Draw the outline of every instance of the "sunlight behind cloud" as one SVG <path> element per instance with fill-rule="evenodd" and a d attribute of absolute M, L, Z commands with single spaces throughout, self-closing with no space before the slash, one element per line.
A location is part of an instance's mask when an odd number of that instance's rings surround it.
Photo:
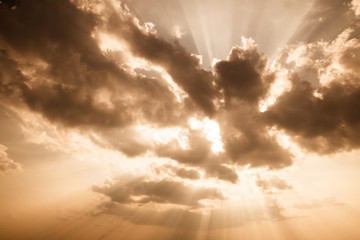
<path fill-rule="evenodd" d="M 291 85 L 291 82 L 287 79 L 288 74 L 288 70 L 284 68 L 283 69 L 279 63 L 278 64 L 278 59 L 275 59 L 271 65 L 270 70 L 275 73 L 277 77 L 275 81 L 271 86 L 267 97 L 259 102 L 259 111 L 261 112 L 265 112 L 268 108 L 270 106 L 274 104 L 277 98 L 278 97 L 286 91 L 290 89 Z"/>
<path fill-rule="evenodd" d="M 202 130 L 208 140 L 212 142 L 212 146 L 211 148 L 214 153 L 218 153 L 224 151 L 220 133 L 220 129 L 218 124 L 216 121 L 208 119 L 208 118 L 203 119 L 202 121 L 193 117 L 189 119 L 189 123 L 191 128 L 197 130 Z"/>
<path fill-rule="evenodd" d="M 104 239 L 155 240 L 236 240 L 240 236 L 250 240 L 287 239 L 330 240 L 359 238 L 359 173 L 359 104 L 360 94 L 359 75 L 360 53 L 358 1 L 290 0 L 205 0 L 105 0 L 68 0 L 0 1 L 0 197 L 0 225 L 4 227 L 0 239 L 29 239 L 46 240 L 52 237 L 61 240 Z"/>

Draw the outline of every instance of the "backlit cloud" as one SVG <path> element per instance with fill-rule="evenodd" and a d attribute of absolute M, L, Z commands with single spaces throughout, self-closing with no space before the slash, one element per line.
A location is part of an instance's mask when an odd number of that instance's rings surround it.
<path fill-rule="evenodd" d="M 187 236 L 191 239 L 218 239 L 216 231 L 225 228 L 237 228 L 249 222 L 287 221 L 288 217 L 299 216 L 299 210 L 323 205 L 310 201 L 296 202 L 296 195 L 310 196 L 314 199 L 326 199 L 318 191 L 324 185 L 300 187 L 309 181 L 308 170 L 315 178 L 322 170 L 318 159 L 348 152 L 354 159 L 360 146 L 360 81 L 359 0 L 315 0 L 307 2 L 275 0 L 270 4 L 262 0 L 251 2 L 224 0 L 222 11 L 216 1 L 190 3 L 190 1 L 168 1 L 175 5 L 156 0 L 146 3 L 135 0 L 38 0 L 0 1 L 0 120 L 4 119 L 3 129 L 16 126 L 16 137 L 11 136 L 11 130 L 5 130 L 0 147 L 0 173 L 25 169 L 21 178 L 34 186 L 47 181 L 53 185 L 38 189 L 43 194 L 56 188 L 61 181 L 56 178 L 58 172 L 64 174 L 78 164 L 85 167 L 77 173 L 80 180 L 72 185 L 86 190 L 93 207 L 85 210 L 97 216 L 116 216 L 127 224 L 174 228 L 182 233 L 173 237 Z M 29 159 L 31 145 L 17 144 L 18 140 L 44 148 L 34 158 L 42 159 L 41 164 Z M 48 192 L 46 197 L 37 196 L 31 203 L 40 205 L 52 198 Z M 5 190 L 14 195 L 21 184 L 15 181 Z M 85 173 L 89 164 L 95 169 L 94 180 Z M 225 29 L 215 36 L 208 26 L 216 23 L 215 29 Z M 282 11 L 287 13 L 269 21 L 265 18 Z M 275 56 L 269 56 L 261 51 L 270 47 Z M 359 167 L 353 161 L 347 160 L 344 165 Z M 61 190 L 70 196 L 70 189 L 62 185 Z M 0 210 L 5 209 L 10 200 L 4 200 L 4 205 L 0 204 Z M 199 20 L 196 24 L 191 22 L 196 12 Z M 200 235 L 207 231 L 213 231 L 214 235 Z M 259 42 L 254 40 L 264 35 L 268 36 Z M 275 29 L 281 25 L 287 26 L 285 30 Z M 197 236 L 194 232 L 200 228 L 203 232 Z M 141 8 L 157 8 L 148 12 Z M 224 49 L 212 49 L 224 44 Z M 331 201 L 326 206 L 338 206 Z M 226 50 L 229 55 L 217 54 Z M 239 29 L 232 37 L 230 32 Z M 314 161 L 310 168 L 307 161 Z M 202 33 L 204 40 L 197 39 Z M 238 18 L 240 7 L 242 16 Z M 149 16 L 154 12 L 159 16 Z"/>

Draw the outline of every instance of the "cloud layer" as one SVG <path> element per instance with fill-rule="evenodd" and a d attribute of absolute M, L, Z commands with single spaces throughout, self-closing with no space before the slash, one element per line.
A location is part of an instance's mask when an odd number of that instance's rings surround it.
<path fill-rule="evenodd" d="M 1 97 L 6 104 L 18 107 L 26 107 L 41 114 L 55 124 L 68 127 L 86 129 L 97 132 L 102 138 L 102 143 L 118 150 L 130 157 L 148 153 L 205 169 L 207 176 L 215 177 L 235 183 L 238 178 L 236 172 L 223 164 L 248 165 L 258 167 L 281 168 L 291 165 L 291 155 L 268 131 L 272 126 L 295 138 L 297 143 L 311 151 L 327 153 L 359 147 L 359 89 L 357 77 L 359 42 L 344 31 L 333 43 L 321 42 L 290 46 L 276 62 L 288 72 L 287 78 L 291 85 L 290 91 L 286 91 L 264 112 L 259 111 L 259 103 L 270 95 L 272 84 L 277 81 L 278 70 L 271 68 L 265 55 L 261 54 L 254 43 L 249 40 L 244 40 L 244 46 L 232 48 L 227 60 L 220 60 L 214 66 L 214 72 L 202 69 L 199 58 L 189 53 L 176 41 L 171 43 L 161 39 L 151 25 L 141 23 L 123 6 L 107 0 L 101 8 L 92 7 L 90 12 L 70 2 L 41 0 L 41 2 L 24 1 L 14 9 L 1 4 L 0 26 L 3 30 L 0 38 L 1 48 Z M 153 125 L 159 128 L 175 126 L 185 129 L 189 147 L 184 147 L 176 140 L 156 144 L 144 141 L 132 127 L 141 124 Z M 216 154 L 211 151 L 209 142 L 201 132 L 189 131 L 188 119 L 193 116 L 200 118 L 208 117 L 218 122 L 224 151 Z M 115 40 L 121 48 L 105 51 L 100 48 L 102 35 Z M 302 61 L 292 62 L 291 56 L 302 50 Z M 137 66 L 127 64 L 126 59 L 144 63 Z M 343 69 L 336 72 L 335 63 Z M 327 77 L 329 84 L 321 83 Z M 176 92 L 174 85 L 182 93 Z"/>
<path fill-rule="evenodd" d="M 118 180 L 103 186 L 95 185 L 92 190 L 109 197 L 110 201 L 107 211 L 117 208 L 132 212 L 132 206 L 170 205 L 195 219 L 202 217 L 198 211 L 208 206 L 210 201 L 226 201 L 225 194 L 216 188 L 187 184 L 205 179 L 214 179 L 234 184 L 241 182 L 237 169 L 244 167 L 250 168 L 281 169 L 292 165 L 294 154 L 278 140 L 278 136 L 288 136 L 291 142 L 310 152 L 328 154 L 360 148 L 360 85 L 359 72 L 360 42 L 353 27 L 341 31 L 330 41 L 318 40 L 316 35 L 309 36 L 308 43 L 301 42 L 288 46 L 277 59 L 272 62 L 263 54 L 252 40 L 243 38 L 243 46 L 233 46 L 227 59 L 216 61 L 211 70 L 203 68 L 199 56 L 190 53 L 176 40 L 169 42 L 162 39 L 151 24 L 140 22 L 123 4 L 110 0 L 84 8 L 81 1 L 40 0 L 36 1 L 23 1 L 15 7 L 4 2 L 0 6 L 0 98 L 3 105 L 20 110 L 29 110 L 60 129 L 75 129 L 100 147 L 117 151 L 127 158 L 147 157 L 169 160 L 152 177 Z M 265 193 L 293 188 L 280 178 L 263 179 L 259 178 L 255 184 Z M 6 148 L 0 144 L 0 168 L 2 172 L 20 169 L 20 165 L 7 157 Z M 281 205 L 275 200 L 269 200 L 270 217 L 279 219 L 283 218 Z M 357 11 L 357 1 L 344 8 L 353 14 L 350 19 L 356 22 L 353 11 Z M 289 85 L 288 89 L 273 89 L 281 80 Z M 317 1 L 315 5 L 323 10 L 323 1 Z M 158 177 L 166 170 L 169 177 Z M 202 126 L 193 127 L 191 119 Z M 217 143 L 218 151 L 212 149 Z M 259 107 L 266 102 L 266 108 Z"/>

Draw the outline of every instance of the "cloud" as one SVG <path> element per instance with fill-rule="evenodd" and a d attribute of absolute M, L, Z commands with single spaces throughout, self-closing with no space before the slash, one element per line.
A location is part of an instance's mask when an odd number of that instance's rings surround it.
<path fill-rule="evenodd" d="M 241 165 L 245 165 L 249 164 L 253 167 L 266 167 L 274 169 L 282 168 L 291 165 L 292 162 L 290 153 L 281 146 L 279 144 L 274 137 L 269 135 L 266 124 L 262 121 L 260 111 L 252 105 L 245 104 L 235 105 L 232 108 L 227 110 L 218 120 L 222 133 L 222 137 L 224 144 L 225 154 L 233 163 L 237 163 Z"/>
<path fill-rule="evenodd" d="M 276 176 L 270 177 L 265 179 L 258 176 L 258 179 L 256 180 L 256 184 L 260 189 L 266 193 L 273 193 L 272 190 L 276 190 L 280 191 L 283 190 L 287 190 L 292 189 L 292 186 L 287 183 L 287 181 Z"/>
<path fill-rule="evenodd" d="M 340 34 L 336 40 L 330 44 L 321 43 L 311 44 L 313 47 L 304 47 L 303 56 L 299 58 L 302 67 L 292 67 L 293 71 L 289 73 L 289 79 L 292 84 L 291 89 L 280 96 L 274 104 L 263 115 L 264 119 L 272 125 L 284 130 L 290 135 L 302 146 L 311 151 L 325 154 L 330 153 L 358 148 L 360 143 L 359 130 L 360 116 L 358 110 L 360 106 L 360 90 L 359 79 L 356 72 L 359 66 L 357 59 L 358 49 L 360 43 L 358 39 L 353 38 L 349 39 L 351 32 L 347 29 L 344 33 Z M 310 65 L 315 62 L 316 71 L 311 78 L 306 74 L 302 73 L 307 69 L 311 69 L 315 66 Z M 317 55 L 318 49 L 327 55 Z"/>
<path fill-rule="evenodd" d="M 160 157 L 165 157 L 176 160 L 181 163 L 199 167 L 203 168 L 206 172 L 206 176 L 216 178 L 234 183 L 238 182 L 238 176 L 235 170 L 223 164 L 227 162 L 225 158 L 220 161 L 221 156 L 212 152 L 211 147 L 211 142 L 205 138 L 201 132 L 193 130 L 190 130 L 188 137 L 188 146 L 184 148 L 179 142 L 174 140 L 169 143 L 157 146 L 155 150 L 157 155 Z"/>
<path fill-rule="evenodd" d="M 284 208 L 280 206 L 276 200 L 267 200 L 265 208 L 253 208 L 249 212 L 249 206 L 245 207 L 238 207 L 213 209 L 208 212 L 197 211 L 174 207 L 172 208 L 162 208 L 148 207 L 139 205 L 133 206 L 128 206 L 109 201 L 103 203 L 98 205 L 97 214 L 108 214 L 113 215 L 137 225 L 145 225 L 160 226 L 179 230 L 200 232 L 198 231 L 220 230 L 226 228 L 232 228 L 244 226 L 246 224 L 256 221 L 277 220 L 281 220 L 285 218 L 282 214 Z M 236 217 L 234 217 L 234 213 L 236 213 Z"/>
<path fill-rule="evenodd" d="M 22 167 L 20 164 L 9 158 L 6 151 L 7 149 L 6 147 L 0 144 L 0 173 L 4 173 L 14 171 L 19 171 L 23 168 Z"/>
<path fill-rule="evenodd" d="M 136 203 L 141 205 L 149 203 L 170 204 L 182 205 L 184 206 L 197 208 L 202 206 L 201 200 L 225 200 L 225 198 L 220 191 L 214 188 L 197 188 L 186 185 L 181 182 L 174 181 L 170 179 L 166 179 L 159 181 L 146 180 L 146 179 L 141 178 L 128 181 L 124 183 L 120 180 L 117 181 L 109 185 L 101 186 L 93 186 L 93 191 L 109 196 L 113 202 L 124 204 Z"/>
<path fill-rule="evenodd" d="M 176 41 L 172 44 L 161 39 L 155 33 L 141 29 L 138 24 L 138 20 L 129 13 L 128 12 L 126 17 L 114 13 L 110 15 L 107 27 L 109 32 L 116 35 L 127 43 L 130 49 L 134 55 L 145 59 L 156 65 L 163 67 L 172 78 L 175 83 L 185 91 L 193 102 L 208 115 L 212 116 L 215 112 L 215 108 L 213 101 L 217 94 L 216 90 L 214 86 L 214 81 L 212 72 L 202 69 L 198 58 L 192 54 L 190 54 Z M 123 10 L 127 11 L 125 7 Z"/>
<path fill-rule="evenodd" d="M 39 2 L 25 1 L 15 11 L 7 11 L 2 9 L 1 20 L 1 27 L 3 31 L 1 38 L 2 45 L 17 54 L 12 54 L 7 50 L 7 60 L 13 62 L 12 66 L 22 78 L 21 85 L 18 90 L 19 96 L 30 108 L 43 114 L 49 119 L 62 122 L 67 125 L 84 125 L 101 122 L 105 125 L 117 125 L 123 122 L 128 117 L 118 113 L 113 113 L 102 108 L 96 107 L 91 96 L 94 92 L 94 88 L 101 78 L 106 81 L 103 77 L 107 74 L 115 74 L 123 75 L 121 70 L 112 63 L 106 60 L 90 35 L 96 22 L 96 17 L 92 14 L 79 11 L 72 3 L 57 1 L 44 1 Z M 24 65 L 29 65 L 37 73 L 27 78 L 21 73 L 20 66 L 17 62 L 25 61 Z M 28 59 L 13 60 L 9 55 L 16 57 L 19 52 Z M 27 61 L 33 58 L 34 65 Z M 39 61 L 44 64 L 35 65 Z M 67 25 L 66 20 L 72 23 Z M 23 41 L 24 37 L 28 40 Z"/>
<path fill-rule="evenodd" d="M 198 180 L 202 177 L 201 176 L 200 172 L 196 170 L 191 168 L 187 168 L 166 164 L 166 165 L 156 168 L 155 170 L 158 174 L 170 171 L 173 175 L 184 179 L 197 180 Z"/>
<path fill-rule="evenodd" d="M 307 44 L 301 43 L 287 48 L 275 62 L 291 82 L 291 89 L 279 95 L 275 103 L 264 112 L 259 111 L 259 104 L 271 95 L 272 85 L 280 78 L 279 69 L 271 67 L 267 58 L 250 39 L 243 39 L 243 46 L 233 47 L 227 59 L 217 61 L 212 71 L 202 69 L 199 57 L 186 51 L 178 42 L 167 42 L 158 35 L 153 25 L 140 23 L 123 4 L 111 0 L 101 3 L 101 7 L 81 8 L 79 2 L 41 0 L 36 2 L 26 1 L 13 10 L 1 6 L 0 25 L 4 32 L 0 37 L 0 71 L 0 98 L 8 105 L 21 109 L 25 107 L 41 115 L 55 125 L 83 131 L 92 141 L 102 147 L 114 149 L 129 157 L 148 156 L 171 159 L 185 166 L 204 171 L 204 177 L 215 178 L 234 183 L 239 182 L 236 166 L 262 167 L 272 169 L 280 169 L 291 165 L 293 156 L 268 130 L 272 128 L 282 131 L 308 150 L 319 153 L 330 153 L 359 147 L 359 119 L 357 111 L 359 99 L 358 70 L 359 41 L 351 35 L 350 30 L 346 30 L 332 42 L 321 41 Z M 188 123 L 190 116 L 199 119 L 207 118 L 219 124 L 218 141 L 222 140 L 223 150 L 216 153 L 212 152 L 212 143 L 204 132 L 191 129 Z M 176 136 L 166 141 L 155 141 L 136 127 L 145 126 L 159 131 L 166 128 L 179 127 L 188 140 L 186 145 Z M 197 172 L 182 169 L 175 172 L 180 178 L 199 179 Z M 323 12 L 328 3 L 317 1 L 315 10 Z"/>
<path fill-rule="evenodd" d="M 176 171 L 177 176 L 182 177 L 180 178 L 185 178 L 195 180 L 200 178 L 200 175 L 198 171 L 191 169 L 188 170 L 184 168 L 181 168 Z"/>
<path fill-rule="evenodd" d="M 143 205 L 129 206 L 110 201 L 106 201 L 99 205 L 96 214 L 108 214 L 117 216 L 124 220 L 128 221 L 137 225 L 146 225 L 159 226 L 181 230 L 190 231 L 200 231 L 219 230 L 226 228 L 239 227 L 251 222 L 278 219 L 282 219 L 281 210 L 282 212 L 282 207 L 274 203 L 268 205 L 264 208 L 254 208 L 249 213 L 249 209 L 244 207 L 238 207 L 219 209 L 213 209 L 208 212 L 197 211 L 181 208 L 171 207 L 173 208 L 159 207 L 147 207 Z M 236 217 L 234 218 L 233 212 L 236 212 Z M 206 224 L 202 224 L 205 220 Z"/>
<path fill-rule="evenodd" d="M 176 113 L 173 109 L 182 109 L 177 103 L 176 98 L 167 85 L 165 80 L 146 77 L 142 75 L 132 73 L 120 66 L 110 59 L 101 50 L 92 35 L 97 24 L 101 21 L 95 14 L 78 9 L 75 5 L 69 2 L 43 0 L 39 2 L 25 2 L 18 8 L 13 11 L 1 8 L 1 26 L 3 33 L 0 39 L 2 47 L 8 49 L 3 51 L 3 61 L 11 62 L 11 69 L 3 69 L 6 75 L 13 76 L 15 72 L 19 79 L 16 84 L 11 82 L 13 92 L 17 92 L 17 100 L 23 102 L 31 109 L 41 113 L 48 119 L 68 126 L 75 127 L 79 126 L 103 128 L 110 127 L 123 127 L 140 118 L 144 118 L 157 124 L 171 124 L 179 121 L 182 114 Z M 21 41 L 24 37 L 28 41 Z M 47 19 L 46 23 L 42 19 Z M 25 77 L 24 72 L 28 73 Z"/>
<path fill-rule="evenodd" d="M 97 143 L 116 149 L 131 157 L 138 156 L 150 152 L 156 153 L 159 157 L 167 157 L 183 163 L 204 168 L 208 177 L 214 177 L 235 183 L 238 177 L 235 171 L 223 164 L 234 162 L 243 165 L 281 167 L 291 164 L 286 152 L 282 150 L 273 138 L 267 135 L 263 123 L 251 120 L 259 113 L 253 105 L 266 95 L 275 75 L 268 70 L 266 57 L 258 52 L 255 45 L 233 49 L 228 60 L 219 62 L 216 66 L 216 77 L 212 72 L 203 70 L 197 57 L 189 53 L 177 43 L 169 43 L 158 37 L 154 31 L 139 23 L 124 7 L 115 10 L 110 3 L 106 1 L 102 16 L 80 9 L 70 2 L 64 2 L 43 0 L 40 2 L 25 2 L 13 12 L 2 8 L 1 22 L 4 32 L 0 40 L 3 48 L 1 59 L 3 65 L 1 91 L 8 104 L 18 106 L 26 105 L 32 110 L 41 114 L 54 123 L 69 127 L 95 130 L 101 138 Z M 190 115 L 204 116 L 201 112 L 219 119 L 223 116 L 230 119 L 224 119 L 223 132 L 226 153 L 217 155 L 212 153 L 209 143 L 203 135 L 190 134 L 190 148 L 184 149 L 175 141 L 165 144 L 156 145 L 139 140 L 138 132 L 132 130 L 134 125 L 143 124 L 152 124 L 160 127 L 175 125 L 186 128 L 186 122 Z M 163 77 L 163 72 L 156 76 L 146 76 L 129 69 L 122 60 L 107 54 L 101 50 L 94 34 L 98 34 L 100 30 L 118 38 L 121 44 L 125 42 L 131 53 L 126 53 L 147 61 L 149 65 L 162 67 L 172 79 L 187 95 L 183 101 L 179 101 Z M 235 123 L 235 118 L 242 114 L 248 115 L 242 124 Z M 244 110 L 232 111 L 239 102 L 244 101 Z M 216 111 L 223 107 L 218 103 L 225 97 L 227 109 Z M 236 137 L 231 133 L 235 129 Z M 22 36 L 29 40 L 22 41 Z"/>
<path fill-rule="evenodd" d="M 218 112 L 217 121 L 220 125 L 221 133 L 225 151 L 224 155 L 234 163 L 241 165 L 249 165 L 257 167 L 282 168 L 291 165 L 291 157 L 290 153 L 278 144 L 275 138 L 268 134 L 267 125 L 262 121 L 258 105 L 260 100 L 264 99 L 268 96 L 271 85 L 277 77 L 276 72 L 270 69 L 267 57 L 260 53 L 254 42 L 250 39 L 243 39 L 243 47 L 233 47 L 229 55 L 227 60 L 217 62 L 214 67 L 219 90 L 223 94 L 224 105 L 222 109 Z"/>
<path fill-rule="evenodd" d="M 274 74 L 268 70 L 266 57 L 258 53 L 256 46 L 251 44 L 248 48 L 234 48 L 227 61 L 218 62 L 217 78 L 211 73 L 200 68 L 199 60 L 193 55 L 186 52 L 178 43 L 170 44 L 159 38 L 156 34 L 146 30 L 128 13 L 106 10 L 105 19 L 91 13 L 82 11 L 69 3 L 61 4 L 57 2 L 51 4 L 45 0 L 43 4 L 33 3 L 26 3 L 15 11 L 5 12 L 3 25 L 6 30 L 3 38 L 4 46 L 10 49 L 2 52 L 2 61 L 6 63 L 3 71 L 7 80 L 3 82 L 3 93 L 9 104 L 20 106 L 24 104 L 34 111 L 39 112 L 54 123 L 75 128 L 78 127 L 96 130 L 101 139 L 95 142 L 118 150 L 130 157 L 138 156 L 152 151 L 160 157 L 167 157 L 182 163 L 200 167 L 205 169 L 207 177 L 214 177 L 235 183 L 238 179 L 236 172 L 224 164 L 233 162 L 244 165 L 249 163 L 253 166 L 267 166 L 277 168 L 289 165 L 290 161 L 286 154 L 271 137 L 264 134 L 264 125 L 259 122 L 251 123 L 250 118 L 258 114 L 256 109 L 250 110 L 250 106 L 233 114 L 226 114 L 242 100 L 247 104 L 254 105 L 260 99 L 266 96 L 270 84 L 273 80 Z M 184 149 L 175 141 L 166 144 L 156 145 L 140 140 L 137 132 L 132 130 L 132 125 L 141 124 L 154 124 L 160 127 L 174 125 L 184 127 L 190 114 L 202 115 L 194 106 L 198 107 L 211 116 L 219 115 L 213 102 L 221 100 L 221 91 L 225 94 L 226 99 L 236 98 L 223 115 L 237 118 L 236 114 L 245 114 L 250 115 L 242 125 L 232 123 L 222 130 L 224 134 L 226 153 L 217 155 L 213 154 L 208 141 L 202 135 L 190 134 L 190 149 Z M 139 73 L 133 72 L 119 64 L 102 52 L 92 35 L 96 27 L 105 28 L 120 39 L 126 41 L 133 54 L 163 68 L 188 95 L 183 102 L 179 102 L 164 79 L 160 77 L 147 77 Z M 41 14 L 49 14 L 48 20 L 58 31 L 54 32 L 41 21 Z M 73 19 L 74 23 L 69 29 L 62 26 L 62 18 Z M 34 59 L 33 64 L 18 55 L 21 50 L 30 59 Z M 30 39 L 26 42 L 18 41 L 22 32 Z M 231 71 L 236 75 L 228 75 L 227 64 L 235 64 Z M 243 138 L 235 137 L 229 133 L 235 128 L 238 135 L 244 134 Z M 40 12 L 37 18 L 30 20 L 31 11 Z M 26 32 L 27 28 L 35 29 L 35 32 Z M 235 120 L 226 118 L 224 123 Z M 40 37 L 40 42 L 35 44 L 36 39 Z M 242 145 L 240 152 L 237 145 Z M 14 25 L 14 21 L 22 24 Z M 249 91 L 251 95 L 243 95 Z M 11 76 L 17 76 L 16 81 Z M 40 10 L 47 9 L 46 13 Z M 267 158 L 272 158 L 270 163 Z"/>
<path fill-rule="evenodd" d="M 127 207 L 123 205 L 112 202 L 105 202 L 99 206 L 100 212 L 103 213 L 115 215 L 120 217 L 123 219 L 131 222 L 138 225 L 151 225 L 169 227 L 174 227 L 182 229 L 187 229 L 194 230 L 198 229 L 202 218 L 202 214 L 197 212 L 193 212 L 179 208 L 165 209 L 164 210 L 152 208 L 134 207 Z M 141 217 L 134 217 L 137 215 L 141 215 Z"/>
<path fill-rule="evenodd" d="M 248 42 L 249 46 L 245 48 L 233 47 L 229 55 L 227 60 L 217 62 L 214 67 L 217 75 L 217 81 L 218 85 L 223 91 L 225 101 L 228 105 L 232 98 L 243 100 L 250 103 L 257 103 L 260 97 L 264 97 L 267 93 L 270 85 L 274 79 L 274 75 L 266 72 L 267 60 L 266 56 L 258 52 L 257 46 Z"/>
<path fill-rule="evenodd" d="M 89 9 L 80 7 L 81 1 L 39 0 L 35 1 L 22 1 L 21 5 L 0 5 L 0 101 L 16 112 L 24 122 L 21 126 L 27 128 L 28 139 L 77 159 L 98 160 L 99 166 L 108 166 L 106 172 L 132 172 L 136 177 L 123 176 L 102 185 L 94 185 L 92 190 L 107 200 L 100 207 L 100 214 L 114 214 L 133 224 L 161 226 L 190 231 L 238 227 L 252 221 L 285 219 L 285 207 L 271 193 L 282 193 L 293 188 L 285 179 L 256 174 L 255 168 L 278 170 L 292 165 L 294 158 L 291 151 L 271 131 L 277 131 L 310 152 L 325 154 L 360 148 L 360 94 L 359 75 L 360 43 L 355 29 L 342 30 L 354 17 L 348 1 L 314 1 L 314 7 L 302 24 L 303 29 L 295 34 L 295 38 L 305 41 L 287 47 L 280 57 L 271 62 L 250 39 L 244 39 L 242 46 L 233 46 L 227 59 L 218 60 L 211 70 L 204 69 L 199 56 L 191 53 L 176 40 L 172 42 L 163 40 L 151 23 L 142 23 L 117 0 L 100 1 Z M 5 146 L 0 145 L 0 172 L 21 170 L 21 165 L 8 157 Z M 274 84 L 279 80 L 289 81 L 289 89 L 275 95 Z M 295 208 L 319 207 L 322 203 L 312 201 L 297 204 Z M 197 119 L 201 127 L 194 129 L 191 125 L 191 119 Z M 221 143 L 217 152 L 212 151 L 215 140 Z M 352 0 L 352 9 L 358 14 L 357 1 Z M 269 105 L 265 110 L 258 108 L 263 101 Z M 230 202 L 227 194 L 239 199 Z M 191 238 L 185 233 L 181 239 Z M 208 127 L 209 121 L 217 124 Z M 328 205 L 337 204 L 329 200 Z M 270 99 L 274 95 L 279 97 Z"/>

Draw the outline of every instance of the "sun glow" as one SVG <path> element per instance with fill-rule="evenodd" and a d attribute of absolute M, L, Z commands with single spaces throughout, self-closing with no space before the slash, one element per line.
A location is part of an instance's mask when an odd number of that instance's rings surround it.
<path fill-rule="evenodd" d="M 290 89 L 291 88 L 291 84 L 289 80 L 288 79 L 288 70 L 280 67 L 282 66 L 277 62 L 278 60 L 279 59 L 275 59 L 270 67 L 271 71 L 275 73 L 277 77 L 274 83 L 271 85 L 268 96 L 264 99 L 259 102 L 259 111 L 261 112 L 265 112 L 268 108 L 269 107 L 275 103 L 277 98 L 286 91 Z"/>
<path fill-rule="evenodd" d="M 224 151 L 220 133 L 220 129 L 218 124 L 216 121 L 208 119 L 208 118 L 203 119 L 202 121 L 195 118 L 190 118 L 189 120 L 189 124 L 191 128 L 195 130 L 202 130 L 208 140 L 212 142 L 212 146 L 211 148 L 214 153 L 218 153 Z"/>
<path fill-rule="evenodd" d="M 188 141 L 187 136 L 188 132 L 187 129 L 179 128 L 181 127 L 165 128 L 154 128 L 150 126 L 142 125 L 140 125 L 135 127 L 136 133 L 137 136 L 146 142 L 150 143 L 149 144 L 154 142 L 160 144 L 165 144 L 170 142 L 174 140 L 178 142 L 180 146 L 184 149 L 188 149 Z"/>

